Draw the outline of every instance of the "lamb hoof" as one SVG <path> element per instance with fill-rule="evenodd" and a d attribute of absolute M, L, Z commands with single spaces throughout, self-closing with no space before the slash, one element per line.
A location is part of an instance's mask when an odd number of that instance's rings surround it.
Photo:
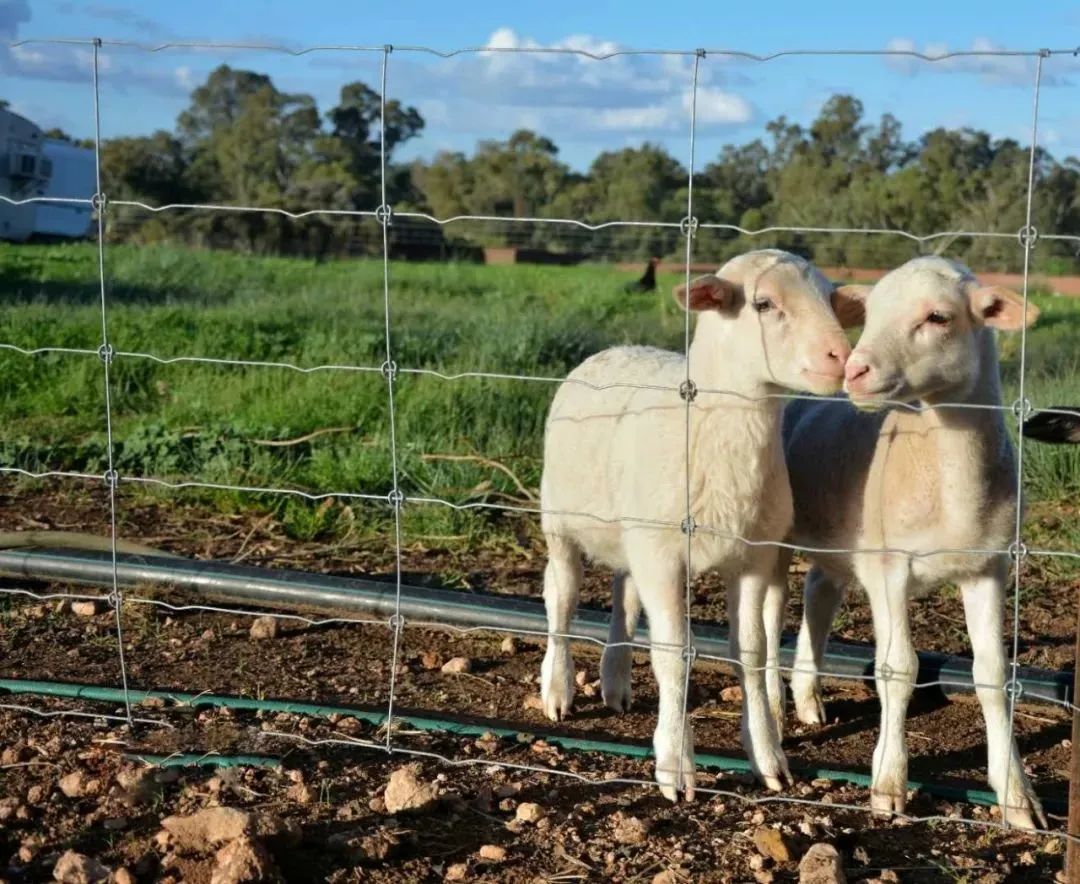
<path fill-rule="evenodd" d="M 877 816 L 885 818 L 890 818 L 895 815 L 902 815 L 906 807 L 906 793 L 890 793 L 871 790 L 871 811 Z"/>

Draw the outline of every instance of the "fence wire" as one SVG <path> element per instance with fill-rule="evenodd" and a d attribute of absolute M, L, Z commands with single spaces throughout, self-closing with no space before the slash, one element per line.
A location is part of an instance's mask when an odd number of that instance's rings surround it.
<path fill-rule="evenodd" d="M 600 391 L 620 387 L 681 393 L 683 388 L 620 382 L 593 384 L 579 379 L 492 371 L 447 373 L 421 366 L 398 366 L 394 360 L 389 229 L 395 219 L 416 219 L 441 226 L 474 222 L 506 222 L 521 225 L 561 225 L 591 232 L 620 227 L 678 228 L 685 238 L 685 283 L 690 283 L 694 235 L 702 229 L 724 230 L 753 237 L 781 233 L 893 236 L 924 244 L 943 238 L 1017 239 L 1023 251 L 1022 291 L 1025 309 L 1029 300 L 1030 257 L 1038 239 L 1080 242 L 1080 234 L 1036 232 L 1032 222 L 1040 96 L 1044 62 L 1053 56 L 1075 55 L 1078 49 L 989 50 L 925 53 L 912 50 L 787 50 L 762 55 L 733 49 L 589 51 L 563 47 L 474 47 L 444 51 L 430 47 L 337 45 L 293 47 L 282 44 L 177 41 L 156 43 L 96 39 L 31 39 L 8 42 L 11 47 L 39 44 L 91 46 L 96 192 L 90 200 L 39 196 L 16 200 L 0 195 L 0 202 L 15 206 L 56 203 L 90 205 L 95 209 L 101 337 L 98 349 L 0 343 L 0 349 L 25 356 L 95 356 L 102 361 L 108 469 L 104 475 L 64 470 L 33 471 L 9 466 L 0 467 L 0 474 L 23 478 L 105 482 L 108 492 L 111 591 L 107 595 L 71 592 L 41 592 L 0 586 L 0 594 L 51 600 L 103 601 L 114 610 L 118 660 L 124 699 L 124 716 L 73 709 L 39 709 L 28 705 L 0 703 L 0 709 L 47 717 L 74 716 L 131 725 L 171 726 L 166 720 L 133 717 L 124 647 L 122 613 L 125 604 L 152 606 L 175 613 L 196 612 L 277 619 L 315 627 L 333 625 L 387 628 L 392 644 L 384 741 L 316 738 L 267 730 L 262 735 L 318 746 L 341 745 L 435 760 L 450 766 L 485 765 L 571 778 L 585 783 L 653 788 L 656 782 L 630 778 L 595 778 L 568 770 L 484 759 L 455 758 L 395 742 L 396 676 L 404 627 L 445 630 L 460 635 L 494 631 L 487 627 L 467 627 L 434 621 L 408 620 L 402 616 L 402 508 L 412 504 L 445 506 L 457 510 L 482 509 L 535 516 L 547 513 L 682 532 L 686 535 L 685 604 L 685 641 L 675 644 L 630 641 L 609 643 L 586 635 L 506 628 L 496 632 L 535 638 L 554 636 L 601 646 L 680 654 L 684 662 L 681 727 L 687 726 L 690 677 L 696 660 L 725 664 L 743 672 L 800 671 L 797 667 L 745 665 L 737 656 L 700 653 L 694 647 L 691 617 L 693 536 L 707 533 L 749 546 L 765 546 L 814 555 L 903 555 L 913 559 L 941 555 L 970 554 L 1008 557 L 1013 566 L 1011 678 L 1005 685 L 917 679 L 900 675 L 853 675 L 817 670 L 821 677 L 852 680 L 891 678 L 921 687 L 950 686 L 1004 691 L 1009 699 L 1010 734 L 1014 732 L 1018 692 L 1020 600 L 1023 562 L 1030 557 L 1080 559 L 1075 550 L 1029 548 L 1024 541 L 1021 509 L 1018 505 L 1013 542 L 1006 549 L 855 549 L 821 548 L 747 538 L 694 522 L 691 503 L 691 396 L 683 395 L 685 414 L 686 517 L 682 523 L 625 515 L 610 517 L 488 502 L 458 502 L 431 495 L 406 496 L 402 488 L 395 408 L 395 385 L 400 375 L 429 377 L 448 382 L 470 379 L 579 384 Z M 754 229 L 695 217 L 694 193 L 698 82 L 701 63 L 711 55 L 765 63 L 784 57 L 860 56 L 906 57 L 934 63 L 965 57 L 1029 57 L 1035 62 L 1025 225 L 1020 231 L 944 231 L 925 233 L 869 227 L 773 226 Z M 686 218 L 679 222 L 613 219 L 595 223 L 573 218 L 458 215 L 442 218 L 418 211 L 395 212 L 387 198 L 386 103 L 391 53 L 429 54 L 445 60 L 463 54 L 508 53 L 574 56 L 600 61 L 622 56 L 678 56 L 692 59 Z M 108 200 L 102 185 L 99 54 L 105 46 L 155 52 L 191 49 L 270 51 L 295 56 L 326 52 L 360 52 L 380 55 L 380 206 L 367 210 L 337 210 L 314 207 L 292 212 L 273 206 L 178 203 L 155 205 L 133 200 Z M 291 362 L 251 360 L 206 354 L 163 355 L 113 349 L 109 336 L 104 217 L 113 205 L 156 213 L 179 211 L 278 214 L 294 220 L 320 215 L 374 218 L 381 228 L 383 273 L 384 361 L 381 365 L 328 364 L 304 366 Z M 392 481 L 390 493 L 319 491 L 118 474 L 115 468 L 110 366 L 118 359 L 146 360 L 165 365 L 187 363 L 251 369 L 281 369 L 303 373 L 334 371 L 380 374 L 386 380 Z M 176 491 L 198 489 L 258 495 L 289 495 L 316 502 L 332 498 L 387 505 L 394 515 L 395 611 L 389 618 L 317 617 L 212 605 L 179 604 L 121 591 L 118 576 L 117 488 L 124 482 Z M 1013 414 L 1018 430 L 1016 489 L 1018 502 L 1023 492 L 1024 421 L 1035 409 L 1027 397 L 1027 327 L 1020 330 L 1019 394 L 1012 404 L 939 403 L 930 406 L 897 401 L 884 404 L 920 413 L 938 409 L 980 409 Z M 780 399 L 846 400 L 789 393 L 749 396 L 735 391 L 693 387 L 689 357 L 691 336 L 690 311 L 684 309 L 685 389 L 746 402 Z M 865 812 L 867 808 L 783 795 L 749 796 L 723 789 L 696 787 L 698 792 L 754 804 L 792 804 Z M 911 822 L 958 822 L 977 827 L 1009 827 L 1007 822 L 893 814 Z M 1043 413 L 1080 417 L 1074 410 L 1054 407 L 1037 409 Z M 1074 698 L 1058 704 L 1073 713 L 1080 712 Z M 1061 831 L 1039 831 L 1046 836 L 1072 838 Z M 685 776 L 680 756 L 679 783 Z"/>

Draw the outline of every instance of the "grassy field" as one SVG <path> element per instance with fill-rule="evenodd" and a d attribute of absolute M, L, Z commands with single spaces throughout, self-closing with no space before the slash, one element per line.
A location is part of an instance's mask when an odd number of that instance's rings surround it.
<path fill-rule="evenodd" d="M 162 363 L 122 355 L 112 364 L 116 465 L 121 474 L 306 490 L 386 494 L 392 486 L 386 382 L 379 373 L 332 370 L 303 373 L 281 368 Z M 383 274 L 380 260 L 331 263 L 110 245 L 107 251 L 109 333 L 114 349 L 167 357 L 187 356 L 285 362 L 304 367 L 330 364 L 378 367 L 384 360 Z M 661 295 L 623 295 L 624 275 L 604 267 L 499 267 L 399 263 L 391 266 L 392 346 L 397 366 L 445 372 L 481 371 L 558 377 L 603 346 L 634 342 L 681 348 L 684 316 L 667 294 L 676 277 L 661 279 Z M 402 485 L 407 495 L 435 496 L 459 502 L 524 502 L 538 483 L 543 419 L 555 385 L 541 382 L 466 378 L 451 380 L 402 373 L 396 385 L 396 423 Z M 1 351 L 0 463 L 34 470 L 105 471 L 106 444 L 101 363 L 95 355 L 27 355 Z M 79 246 L 0 246 L 0 342 L 27 349 L 47 346 L 96 349 L 102 336 L 95 247 Z M 1028 397 L 1038 406 L 1080 404 L 1080 302 L 1035 294 L 1043 316 L 1028 338 Z M 275 512 L 298 538 L 385 530 L 386 507 L 323 505 L 259 494 L 186 491 L 223 510 L 254 508 Z M 1080 450 L 1029 446 L 1025 471 L 1032 500 L 1055 502 L 1080 492 Z M 435 505 L 414 505 L 404 511 L 407 532 L 471 538 L 510 530 L 506 519 L 482 510 L 459 512 Z M 1008 397 L 1016 396 L 1019 337 L 1000 341 Z"/>

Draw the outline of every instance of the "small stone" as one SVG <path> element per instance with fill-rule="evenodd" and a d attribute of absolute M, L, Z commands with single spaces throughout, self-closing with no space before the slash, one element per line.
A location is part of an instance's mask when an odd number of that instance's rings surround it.
<path fill-rule="evenodd" d="M 449 881 L 460 881 L 465 879 L 468 874 L 468 868 L 466 864 L 462 863 L 459 863 L 448 866 L 444 875 L 444 880 Z"/>
<path fill-rule="evenodd" d="M 58 789 L 67 797 L 72 799 L 81 797 L 86 793 L 83 775 L 80 771 L 76 771 L 62 777 L 57 784 Z"/>
<path fill-rule="evenodd" d="M 220 849 L 216 855 L 217 865 L 211 876 L 210 884 L 242 884 L 242 882 L 257 882 L 280 881 L 281 877 L 265 847 L 259 842 L 245 836 L 239 838 Z"/>
<path fill-rule="evenodd" d="M 799 884 L 846 884 L 847 880 L 843 867 L 842 859 L 836 848 L 830 844 L 818 843 L 811 846 L 799 863 Z"/>
<path fill-rule="evenodd" d="M 249 631 L 249 635 L 252 640 L 264 640 L 277 638 L 279 634 L 279 624 L 276 618 L 268 616 L 263 616 L 255 619 L 252 623 Z"/>
<path fill-rule="evenodd" d="M 449 659 L 441 668 L 441 672 L 445 674 L 452 674 L 469 673 L 472 669 L 472 662 L 469 658 L 460 656 Z"/>
<path fill-rule="evenodd" d="M 20 862 L 24 864 L 28 864 L 32 862 L 37 852 L 33 846 L 29 844 L 22 844 L 17 852 L 17 856 Z"/>
<path fill-rule="evenodd" d="M 167 705 L 167 701 L 163 697 L 147 696 L 140 700 L 139 704 L 141 707 L 153 709 L 159 709 L 163 708 Z"/>
<path fill-rule="evenodd" d="M 535 823 L 542 819 L 546 816 L 546 811 L 538 804 L 530 802 L 522 802 L 517 808 L 515 816 L 519 821 L 530 823 Z"/>
<path fill-rule="evenodd" d="M 162 829 L 154 836 L 153 841 L 155 847 L 162 852 L 166 852 L 170 847 L 172 840 L 171 834 L 167 829 Z"/>
<path fill-rule="evenodd" d="M 623 817 L 617 821 L 613 833 L 614 840 L 619 844 L 628 845 L 644 844 L 647 839 L 649 828 L 648 824 L 636 817 Z"/>
<path fill-rule="evenodd" d="M 1036 858 L 1030 850 L 1026 850 L 1020 854 L 1018 860 L 1020 865 L 1033 866 L 1037 864 Z"/>
<path fill-rule="evenodd" d="M 579 687 L 583 687 L 589 682 L 587 670 L 578 670 L 575 675 L 575 684 Z"/>
<path fill-rule="evenodd" d="M 71 612 L 80 617 L 92 617 L 98 614 L 99 610 L 98 603 L 92 600 L 75 601 L 71 605 Z"/>
<path fill-rule="evenodd" d="M 376 796 L 369 800 L 368 805 L 369 809 L 376 813 L 382 814 L 386 812 L 386 804 L 381 796 Z"/>
<path fill-rule="evenodd" d="M 494 796 L 500 799 L 505 799 L 510 798 L 518 794 L 521 789 L 520 785 L 516 783 L 504 783 L 495 787 L 494 792 Z"/>
<path fill-rule="evenodd" d="M 26 797 L 26 803 L 31 806 L 36 806 L 44 802 L 48 795 L 48 791 L 43 785 L 35 785 L 28 789 Z"/>
<path fill-rule="evenodd" d="M 730 703 L 741 703 L 743 699 L 743 691 L 740 685 L 736 685 L 723 688 L 719 696 L 723 702 Z"/>
<path fill-rule="evenodd" d="M 96 860 L 68 849 L 58 860 L 53 870 L 53 878 L 61 884 L 93 884 L 106 881 L 109 877 L 109 869 Z"/>
<path fill-rule="evenodd" d="M 543 711 L 544 708 L 542 698 L 537 694 L 528 694 L 523 701 L 523 709 L 530 710 Z"/>
<path fill-rule="evenodd" d="M 886 884 L 898 884 L 899 880 L 898 873 L 890 869 L 883 869 L 877 879 L 877 880 Z"/>
<path fill-rule="evenodd" d="M 1064 851 L 1064 842 L 1058 838 L 1048 838 L 1041 848 L 1043 852 L 1050 855 L 1058 855 Z"/>
<path fill-rule="evenodd" d="M 777 863 L 783 863 L 790 862 L 793 858 L 792 848 L 788 839 L 780 830 L 765 826 L 760 826 L 753 832 L 753 839 L 756 849 L 765 857 Z"/>
<path fill-rule="evenodd" d="M 479 857 L 485 861 L 494 862 L 501 862 L 506 859 L 507 851 L 503 846 L 487 844 L 480 847 L 478 853 Z"/>
<path fill-rule="evenodd" d="M 113 872 L 111 880 L 111 884 L 136 884 L 134 875 L 125 868 L 122 867 Z"/>
<path fill-rule="evenodd" d="M 383 797 L 387 812 L 392 815 L 407 811 L 418 811 L 426 809 L 435 802 L 437 796 L 435 784 L 424 783 L 418 778 L 419 766 L 414 764 L 402 767 L 394 771 L 390 778 Z"/>
<path fill-rule="evenodd" d="M 436 651 L 428 650 L 422 653 L 420 658 L 421 666 L 426 670 L 434 670 L 441 667 L 441 657 Z"/>
<path fill-rule="evenodd" d="M 673 870 L 667 869 L 656 874 L 652 879 L 652 884 L 679 884 L 679 877 Z"/>
<path fill-rule="evenodd" d="M 509 636 L 504 638 L 500 646 L 500 649 L 503 654 L 510 655 L 514 655 L 519 651 L 520 645 L 517 639 L 513 636 Z"/>
<path fill-rule="evenodd" d="M 252 815 L 238 808 L 222 807 L 209 807 L 188 816 L 173 815 L 162 820 L 162 825 L 171 835 L 180 847 L 204 852 L 210 848 L 236 840 L 251 830 L 253 823 Z"/>
<path fill-rule="evenodd" d="M 308 785 L 302 782 L 298 782 L 289 787 L 286 794 L 289 799 L 301 805 L 308 805 L 314 802 L 316 797 L 313 789 Z"/>
<path fill-rule="evenodd" d="M 775 876 L 772 870 L 766 869 L 760 869 L 754 872 L 754 880 L 760 884 L 772 884 L 775 880 Z"/>

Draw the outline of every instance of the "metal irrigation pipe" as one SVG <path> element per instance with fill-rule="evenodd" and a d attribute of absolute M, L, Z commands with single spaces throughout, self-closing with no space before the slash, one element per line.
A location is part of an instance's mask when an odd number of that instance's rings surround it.
<path fill-rule="evenodd" d="M 340 577 L 293 570 L 261 568 L 221 562 L 158 556 L 117 554 L 115 578 L 124 587 L 155 585 L 174 587 L 203 596 L 267 607 L 316 610 L 389 618 L 397 613 L 408 620 L 495 631 L 545 633 L 548 625 L 541 602 L 504 595 L 401 585 L 399 609 L 395 583 L 369 579 Z M 45 581 L 55 581 L 111 588 L 114 574 L 111 555 L 82 550 L 4 549 L 0 551 L 0 576 Z M 973 693 L 971 660 L 935 652 L 919 651 L 919 682 L 943 682 L 938 686 L 947 695 Z M 1016 675 L 1025 701 L 1063 705 L 1072 701 L 1072 674 L 1019 666 Z M 830 674 L 864 680 L 873 678 L 874 656 L 872 645 L 830 641 L 823 669 Z M 703 656 L 729 657 L 727 628 L 696 622 L 693 628 L 696 651 Z M 603 642 L 607 637 L 610 615 L 603 610 L 579 609 L 571 626 L 571 634 Z M 794 637 L 783 636 L 780 665 L 790 667 L 794 662 Z"/>

